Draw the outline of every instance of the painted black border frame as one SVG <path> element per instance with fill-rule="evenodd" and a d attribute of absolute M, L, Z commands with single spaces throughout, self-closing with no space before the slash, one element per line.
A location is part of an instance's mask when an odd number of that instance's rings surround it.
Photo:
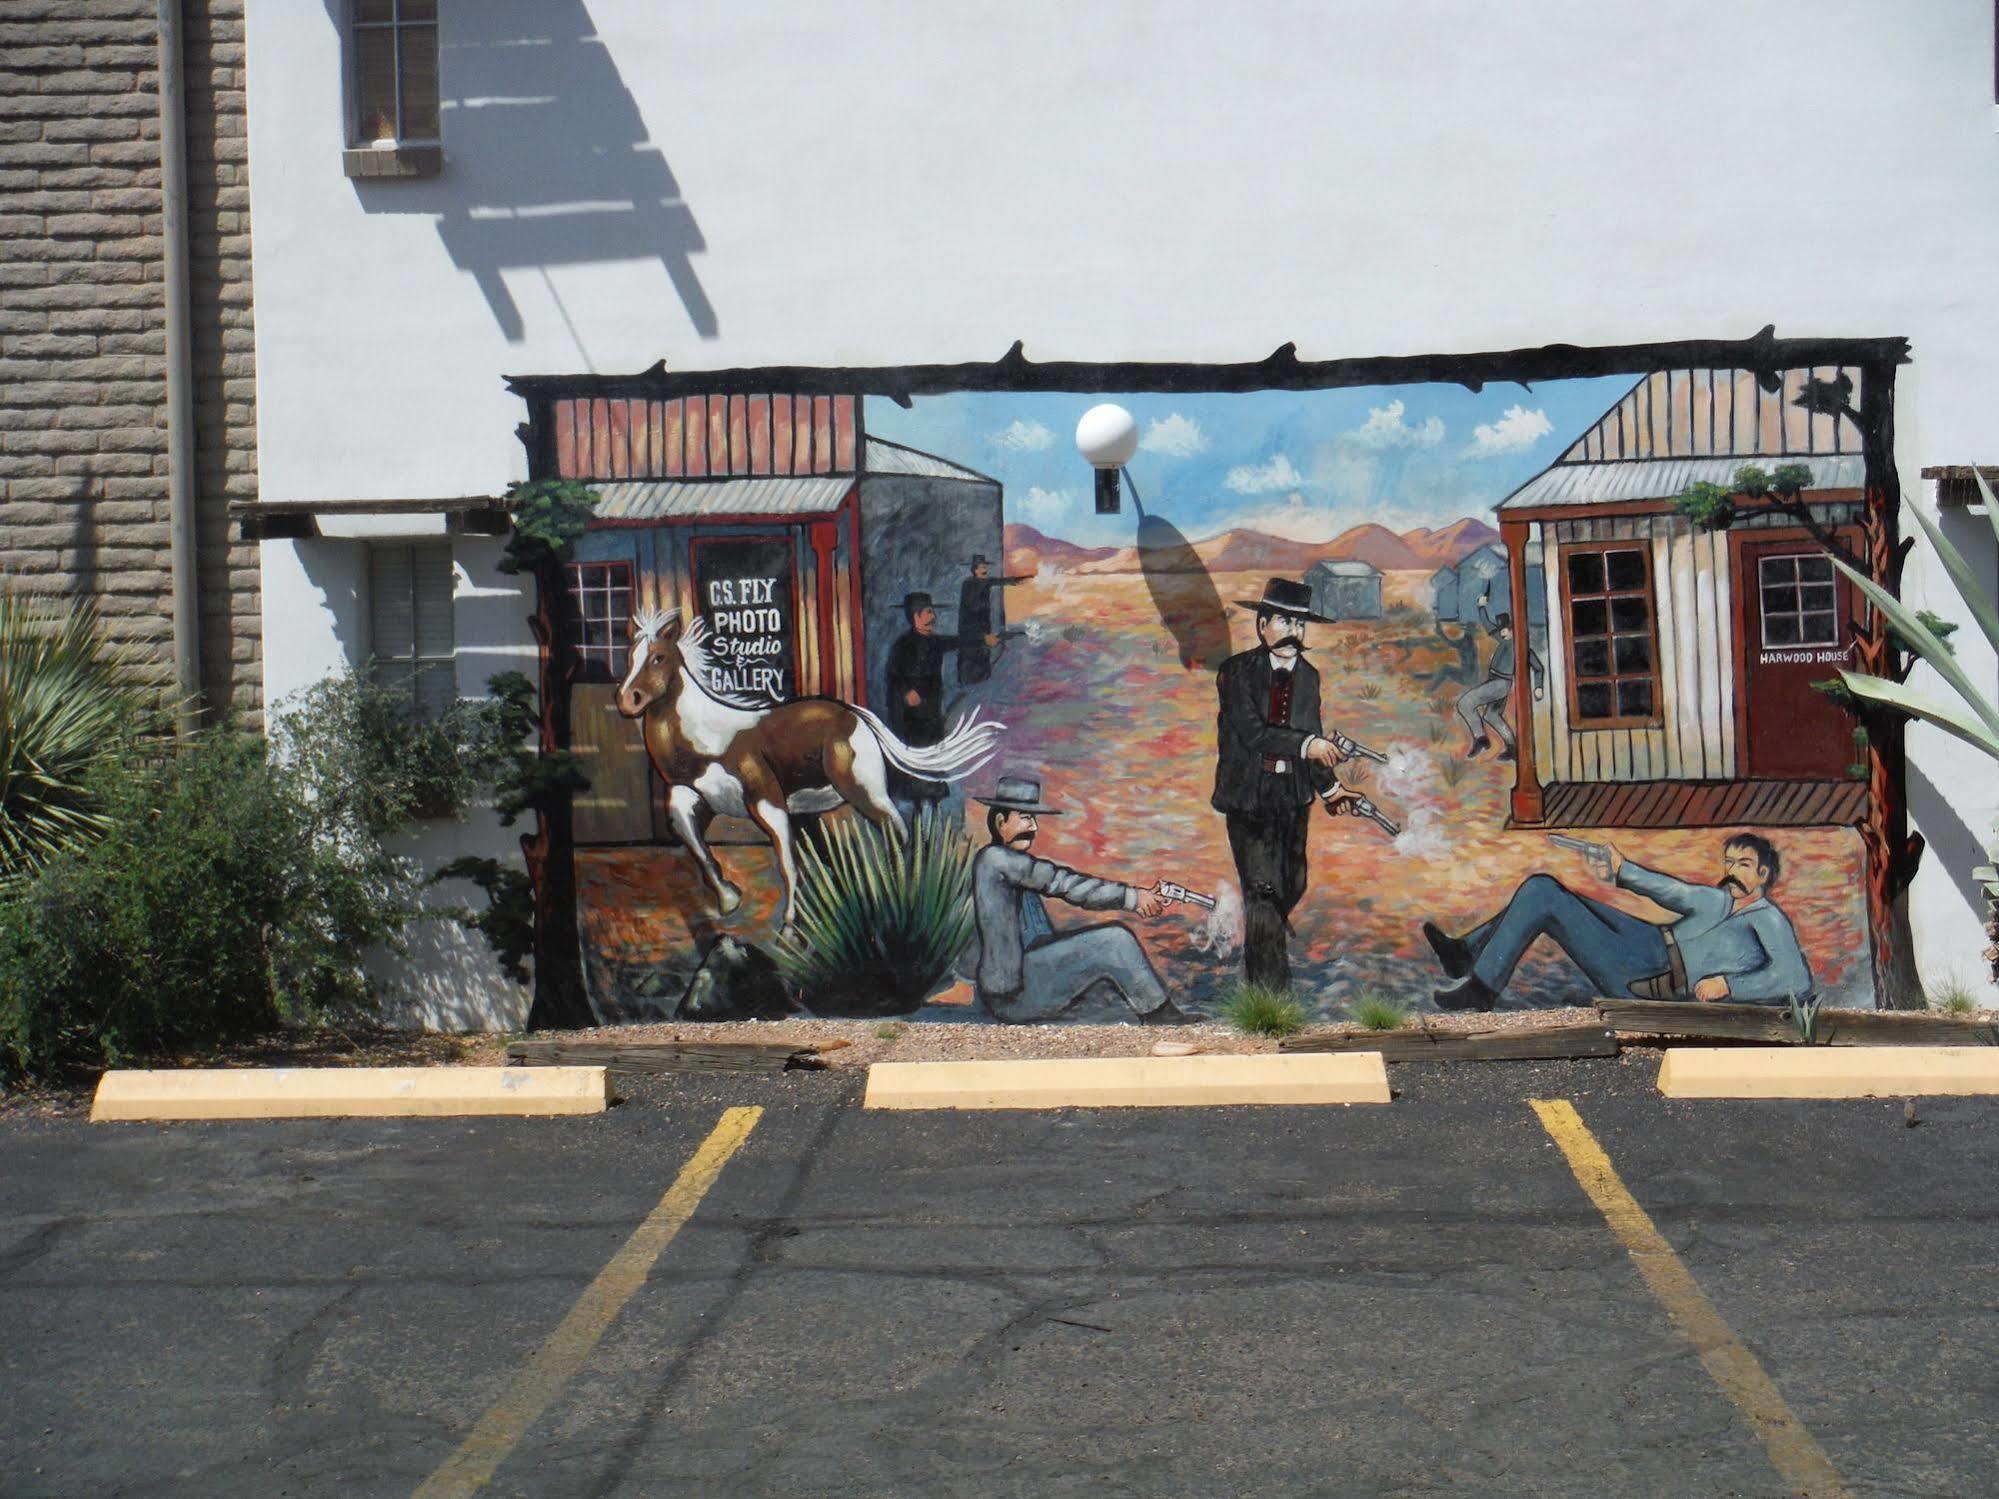
<path fill-rule="evenodd" d="M 1907 337 L 1779 337 L 1769 323 L 1749 338 L 1708 338 L 1590 346 L 1560 343 L 1496 351 L 1300 360 L 1295 343 L 1285 342 L 1259 361 L 1032 361 L 1020 339 L 995 361 L 892 366 L 774 366 L 673 370 L 663 360 L 633 374 L 524 374 L 504 377 L 507 389 L 525 401 L 529 417 L 517 427 L 531 480 L 555 475 L 553 403 L 568 397 L 620 398 L 789 391 L 794 394 L 881 396 L 907 408 L 916 396 L 982 392 L 1153 393 L 1223 393 L 1452 383 L 1477 393 L 1489 384 L 1532 385 L 1549 381 L 1619 375 L 1636 378 L 1671 369 L 1721 368 L 1749 370 L 1766 392 L 1780 393 L 1785 370 L 1852 367 L 1862 372 L 1861 402 L 1846 412 L 1861 430 L 1868 536 L 1860 562 L 1896 595 L 1909 545 L 1899 537 L 1900 485 L 1894 461 L 1895 370 L 1911 360 Z M 1907 826 L 1903 721 L 1898 715 L 1869 715 L 1869 806 L 1862 827 L 1875 994 L 1882 1007 L 1921 1003 L 1906 896 L 1925 845 Z M 1858 668 L 1877 675 L 1900 676 L 1900 653 L 1878 616 L 1869 620 Z M 537 1000 L 530 1026 L 576 1013 L 581 996 L 544 994 L 537 962 Z M 1516 815 L 1525 792 L 1538 808 L 1539 784 L 1515 789 Z M 543 856 L 568 861 L 574 850 L 543 845 Z M 573 912 L 566 933 L 576 940 Z"/>

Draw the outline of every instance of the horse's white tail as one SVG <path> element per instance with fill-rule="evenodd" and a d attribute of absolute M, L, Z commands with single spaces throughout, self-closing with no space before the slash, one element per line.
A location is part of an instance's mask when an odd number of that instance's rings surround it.
<path fill-rule="evenodd" d="M 889 762 L 908 774 L 929 779 L 951 781 L 963 779 L 996 755 L 999 737 L 1006 725 L 995 721 L 981 721 L 977 709 L 957 722 L 937 745 L 918 748 L 906 744 L 875 714 L 863 707 L 850 704 L 851 710 L 874 735 Z"/>

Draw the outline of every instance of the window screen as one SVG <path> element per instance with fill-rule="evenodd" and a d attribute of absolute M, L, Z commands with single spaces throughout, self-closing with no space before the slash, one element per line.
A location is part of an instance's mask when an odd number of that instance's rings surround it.
<path fill-rule="evenodd" d="M 455 643 L 453 616 L 454 575 L 449 542 L 405 544 L 381 544 L 370 547 L 370 649 L 377 681 L 409 692 L 414 712 L 428 719 L 439 715 L 456 700 Z"/>
<path fill-rule="evenodd" d="M 1584 727 L 1654 722 L 1658 715 L 1658 685 L 1652 592 L 1648 553 L 1641 547 L 1571 548 L 1565 558 L 1573 720 Z"/>

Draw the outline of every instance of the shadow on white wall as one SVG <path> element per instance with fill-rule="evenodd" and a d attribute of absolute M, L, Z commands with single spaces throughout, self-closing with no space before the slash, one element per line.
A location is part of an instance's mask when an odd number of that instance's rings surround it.
<path fill-rule="evenodd" d="M 479 0 L 478 4 L 445 7 L 440 46 L 444 171 L 440 177 L 413 180 L 353 179 L 350 184 L 367 213 L 431 215 L 453 264 L 475 278 L 505 339 L 519 343 L 525 336 L 521 310 L 506 286 L 503 272 L 615 261 L 659 260 L 695 331 L 706 340 L 719 336 L 718 316 L 690 260 L 707 245 L 661 148 L 652 143 L 638 107 L 582 0 Z M 341 33 L 343 59 L 350 44 L 343 22 L 347 0 L 324 0 L 330 20 Z"/>

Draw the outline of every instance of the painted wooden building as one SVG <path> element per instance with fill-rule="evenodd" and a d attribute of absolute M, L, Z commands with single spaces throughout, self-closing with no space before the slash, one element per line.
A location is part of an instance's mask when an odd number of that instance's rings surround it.
<path fill-rule="evenodd" d="M 863 704 L 881 700 L 887 652 L 905 623 L 900 607 L 907 592 L 924 590 L 952 600 L 973 553 L 999 554 L 1003 532 L 1000 482 L 947 460 L 866 435 L 862 402 L 856 396 L 773 393 L 573 393 L 558 382 L 516 381 L 530 401 L 529 445 L 536 474 L 585 481 L 598 493 L 595 518 L 566 567 L 571 742 L 593 784 L 574 803 L 578 844 L 665 841 L 668 829 L 658 783 L 648 768 L 638 725 L 617 713 L 613 697 L 627 666 L 627 621 L 649 607 L 705 620 L 722 688 L 756 702 L 820 695 Z"/>
<path fill-rule="evenodd" d="M 1383 580 L 1381 572 L 1371 564 L 1357 560 L 1330 560 L 1316 563 L 1306 570 L 1304 580 L 1312 592 L 1312 609 L 1328 618 L 1337 620 L 1381 618 L 1383 611 Z"/>
<path fill-rule="evenodd" d="M 1514 804 L 1515 822 L 1532 825 L 1615 826 L 1853 824 L 1865 817 L 1867 792 L 1850 715 L 1813 687 L 1853 660 L 1857 601 L 1807 527 L 1745 499 L 1732 528 L 1702 531 L 1681 514 L 1674 500 L 1697 480 L 1732 488 L 1739 468 L 1803 464 L 1812 477 L 1800 497 L 1819 524 L 1849 538 L 1863 515 L 1865 466 L 1852 419 L 1808 410 L 1799 401 L 1809 379 L 1859 381 L 1857 371 L 1793 370 L 1771 391 L 1745 371 L 1694 369 L 1654 374 L 1639 383 L 1550 466 L 1503 501 L 1498 512 L 1514 580 L 1546 592 L 1546 617 L 1529 635 L 1548 668 L 1548 691 L 1539 702 L 1517 694 L 1516 709 L 1531 708 L 1532 735 L 1523 737 Z"/>

